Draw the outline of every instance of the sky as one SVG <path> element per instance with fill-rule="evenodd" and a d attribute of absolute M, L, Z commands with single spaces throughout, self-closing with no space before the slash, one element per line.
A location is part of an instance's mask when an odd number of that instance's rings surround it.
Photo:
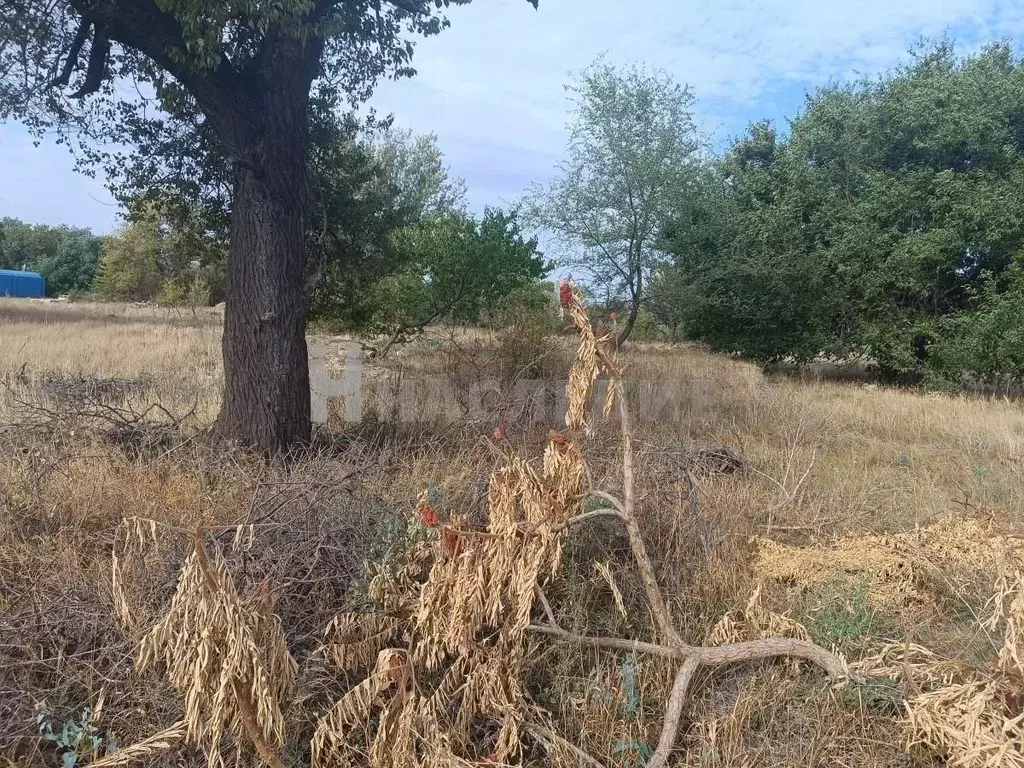
<path fill-rule="evenodd" d="M 537 11 L 525 0 L 475 0 L 471 5 L 450 9 L 451 29 L 419 43 L 414 60 L 416 78 L 381 84 L 370 104 L 379 114 L 394 114 L 397 125 L 437 136 L 453 175 L 465 178 L 471 208 L 512 204 L 530 184 L 549 181 L 565 147 L 569 117 L 564 85 L 570 75 L 603 54 L 616 63 L 643 63 L 664 69 L 694 90 L 696 123 L 719 149 L 753 120 L 770 117 L 781 125 L 798 113 L 807 93 L 828 82 L 877 75 L 905 58 L 916 39 L 949 35 L 963 52 L 1006 37 L 1024 41 L 1024 4 L 1007 0 L 724 0 L 541 0 Z M 13 216 L 30 222 L 84 226 L 103 233 L 116 227 L 119 209 L 101 183 L 75 172 L 68 149 L 45 142 L 37 147 L 22 127 L 0 123 L 0 217 Z"/>

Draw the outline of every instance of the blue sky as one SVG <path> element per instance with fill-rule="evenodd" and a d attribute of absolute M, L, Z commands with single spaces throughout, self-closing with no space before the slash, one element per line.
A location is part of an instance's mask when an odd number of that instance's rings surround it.
<path fill-rule="evenodd" d="M 901 59 L 917 38 L 950 35 L 964 51 L 1001 38 L 1024 39 L 1024 4 L 1002 0 L 728 0 L 712 3 L 702 0 L 541 0 L 538 12 L 524 0 L 476 0 L 469 6 L 451 10 L 452 29 L 419 44 L 415 60 L 419 73 L 415 79 L 381 84 L 371 104 L 381 113 L 394 113 L 398 124 L 422 133 L 435 132 L 453 173 L 466 179 L 472 208 L 513 202 L 530 183 L 547 181 L 564 148 L 568 115 L 563 86 L 569 72 L 584 67 L 604 52 L 614 61 L 640 61 L 665 69 L 694 89 L 698 123 L 720 146 L 752 120 L 767 116 L 780 122 L 798 112 L 807 92 L 831 79 L 845 79 L 882 72 Z M 68 149 L 45 143 L 35 148 L 23 128 L 0 124 L 0 215 L 51 224 L 66 223 L 109 232 L 116 224 L 118 210 L 99 180 L 74 173 Z"/>

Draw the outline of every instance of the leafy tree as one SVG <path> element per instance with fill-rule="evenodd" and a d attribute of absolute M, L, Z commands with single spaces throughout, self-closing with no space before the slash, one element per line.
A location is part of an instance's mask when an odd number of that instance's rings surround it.
<path fill-rule="evenodd" d="M 376 283 L 406 268 L 417 256 L 403 248 L 399 232 L 429 216 L 462 212 L 462 182 L 450 179 L 434 136 L 415 137 L 410 133 L 370 125 L 362 130 L 352 118 L 341 121 L 326 124 L 314 145 L 312 174 L 323 226 L 308 237 L 309 251 L 315 256 L 306 280 L 312 297 L 309 316 L 314 320 L 352 330 L 372 330 L 378 313 Z"/>
<path fill-rule="evenodd" d="M 88 288 L 94 276 L 103 242 L 88 229 L 28 224 L 12 218 L 0 219 L 0 232 L 4 233 L 0 245 L 0 268 L 21 270 L 26 269 L 40 272 L 46 279 L 48 294 L 57 295 Z"/>
<path fill-rule="evenodd" d="M 1018 282 L 1007 277 L 1016 255 L 1024 251 L 1024 203 L 1018 193 L 1024 183 L 1024 66 L 1004 44 L 958 60 L 948 42 L 917 51 L 912 60 L 879 79 L 826 87 L 813 94 L 783 140 L 766 124 L 755 125 L 715 165 L 700 194 L 681 199 L 663 241 L 675 261 L 663 277 L 664 294 L 679 296 L 686 333 L 718 348 L 760 359 L 808 360 L 820 356 L 869 358 L 888 376 L 904 380 L 959 378 L 964 371 L 992 378 L 996 359 L 1013 371 L 1014 329 L 1006 320 L 1015 305 Z M 973 331 L 985 326 L 985 341 Z"/>
<path fill-rule="evenodd" d="M 618 339 L 621 344 L 628 339 L 648 292 L 654 270 L 665 257 L 656 247 L 656 236 L 671 214 L 673 200 L 685 191 L 692 160 L 698 145 L 691 113 L 692 94 L 663 71 L 649 71 L 636 66 L 619 69 L 601 59 L 582 72 L 567 88 L 573 100 L 575 121 L 572 127 L 567 157 L 558 167 L 557 177 L 547 189 L 533 190 L 530 222 L 556 234 L 560 248 L 557 261 L 564 268 L 580 273 L 609 299 L 623 303 L 628 315 Z"/>
<path fill-rule="evenodd" d="M 662 246 L 676 255 L 674 263 L 661 271 L 656 282 L 654 308 L 663 322 L 726 352 L 766 361 L 788 358 L 806 361 L 828 349 L 833 295 L 830 270 L 815 253 L 810 231 L 803 221 L 807 211 L 808 188 L 791 180 L 800 172 L 792 167 L 772 126 L 759 122 L 734 144 L 721 162 L 694 175 L 689 193 L 681 198 L 672 221 L 663 231 Z"/>
<path fill-rule="evenodd" d="M 934 355 L 938 363 L 935 373 L 944 380 L 957 381 L 964 373 L 978 381 L 995 386 L 1018 387 L 1024 380 L 1024 260 L 1018 259 L 1000 280 L 986 274 L 975 293 L 972 309 L 949 319 L 947 332 L 940 335 L 934 349 Z"/>
<path fill-rule="evenodd" d="M 216 183 L 230 166 L 231 236 L 228 260 L 228 294 L 223 341 L 225 393 L 217 428 L 223 437 L 270 452 L 281 452 L 310 436 L 308 361 L 304 335 L 307 315 L 304 245 L 311 214 L 309 159 L 312 115 L 333 111 L 340 99 L 363 100 L 383 74 L 412 75 L 410 35 L 438 33 L 447 23 L 438 8 L 469 0 L 283 0 L 272 4 L 250 0 L 0 0 L 0 116 L 14 116 L 42 134 L 56 129 L 64 139 L 82 138 L 86 157 L 113 169 L 112 186 L 144 187 L 147 163 L 173 171 L 184 184 L 186 169 L 198 169 L 191 182 L 197 187 Z M 142 150 L 108 154 L 93 147 L 97 139 Z M 125 98 L 125 93 L 153 94 L 153 99 Z M 117 88 L 124 80 L 136 87 Z"/>
<path fill-rule="evenodd" d="M 399 233 L 400 246 L 409 256 L 401 270 L 380 281 L 376 287 L 373 303 L 378 309 L 374 317 L 375 329 L 389 335 L 390 339 L 380 354 L 385 354 L 391 345 L 440 318 L 464 322 L 476 320 L 484 310 L 494 307 L 503 297 L 541 279 L 550 269 L 537 251 L 537 239 L 524 239 L 516 214 L 488 208 L 479 222 L 462 213 L 442 212 L 427 217 Z"/>
<path fill-rule="evenodd" d="M 51 252 L 43 252 L 37 256 L 33 267 L 46 278 L 47 292 L 56 296 L 88 289 L 96 273 L 102 247 L 102 239 L 93 235 L 89 230 L 71 229 L 62 232 L 55 249 Z"/>
<path fill-rule="evenodd" d="M 173 200 L 160 199 L 138 202 L 116 234 L 107 238 L 94 287 L 97 293 L 110 300 L 156 301 L 165 305 L 218 303 L 223 297 L 223 284 L 227 253 L 226 235 L 205 229 L 206 221 L 196 208 Z"/>
<path fill-rule="evenodd" d="M 388 127 L 374 142 L 374 154 L 387 179 L 397 192 L 396 205 L 413 219 L 441 212 L 461 212 L 465 210 L 465 185 L 462 180 L 451 178 L 434 134 L 416 136 L 409 130 L 401 130 Z"/>
<path fill-rule="evenodd" d="M 99 267 L 93 287 L 96 293 L 109 300 L 122 301 L 147 301 L 153 299 L 161 287 L 162 279 L 159 265 L 162 247 L 162 235 L 158 219 L 153 216 L 124 224 L 115 235 L 106 238 Z"/>
<path fill-rule="evenodd" d="M 42 245 L 39 241 L 39 233 L 36 228 L 19 220 L 8 217 L 0 220 L 0 232 L 3 232 L 3 238 L 0 242 L 0 268 L 17 270 L 28 269 L 34 269 Z"/>
<path fill-rule="evenodd" d="M 316 122 L 310 157 L 314 225 L 307 230 L 306 288 L 310 296 L 309 318 L 326 327 L 394 334 L 399 326 L 385 318 L 396 318 L 402 311 L 380 302 L 408 301 L 407 291 L 397 290 L 402 283 L 415 287 L 422 278 L 423 254 L 417 245 L 428 231 L 440 236 L 453 219 L 465 220 L 463 181 L 451 178 L 434 135 L 418 136 L 383 125 L 361 125 L 350 115 Z M 145 221 L 155 212 L 165 230 L 161 237 L 157 263 L 163 279 L 158 302 L 183 303 L 194 285 L 198 263 L 209 266 L 226 258 L 226 249 L 219 251 L 227 237 L 227 219 L 217 212 L 228 206 L 217 186 L 212 185 L 205 193 L 205 205 L 180 205 L 163 194 L 137 198 L 133 204 L 133 221 Z M 416 312 L 405 312 L 409 326 L 397 334 L 400 339 L 423 325 L 415 319 Z M 433 319 L 433 313 L 423 313 L 424 322 Z M 462 267 L 470 272 L 476 268 L 467 262 Z M 471 280 L 466 285 L 487 287 Z"/>

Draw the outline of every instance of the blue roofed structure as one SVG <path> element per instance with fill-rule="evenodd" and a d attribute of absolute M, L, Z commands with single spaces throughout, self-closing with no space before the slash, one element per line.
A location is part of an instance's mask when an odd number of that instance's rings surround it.
<path fill-rule="evenodd" d="M 40 274 L 33 272 L 9 270 L 0 270 L 0 297 L 43 297 L 45 293 L 45 280 Z"/>

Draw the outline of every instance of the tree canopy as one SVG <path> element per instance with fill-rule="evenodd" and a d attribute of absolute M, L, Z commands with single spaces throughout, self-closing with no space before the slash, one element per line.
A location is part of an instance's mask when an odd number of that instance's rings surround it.
<path fill-rule="evenodd" d="M 1024 247 L 1024 67 L 1007 45 L 994 45 L 961 60 L 948 42 L 918 51 L 910 61 L 878 79 L 825 87 L 816 92 L 782 138 L 769 123 L 756 123 L 721 157 L 704 168 L 690 193 L 680 198 L 671 224 L 663 230 L 663 246 L 673 254 L 673 265 L 659 276 L 660 293 L 677 301 L 659 300 L 660 319 L 719 349 L 761 360 L 867 359 L 893 378 L 957 381 L 965 373 L 985 379 L 1020 375 L 1022 325 L 1014 311 L 1021 305 L 1020 256 Z"/>
<path fill-rule="evenodd" d="M 628 315 L 618 341 L 628 339 L 641 308 L 647 300 L 653 272 L 664 256 L 656 247 L 656 236 L 670 215 L 673 200 L 687 185 L 690 161 L 698 146 L 691 110 L 693 98 L 688 88 L 675 82 L 666 72 L 635 66 L 618 68 L 601 59 L 580 73 L 567 87 L 573 103 L 573 121 L 566 159 L 558 166 L 555 180 L 548 187 L 535 189 L 531 195 L 530 222 L 553 233 L 558 240 L 558 263 L 604 294 L 605 303 L 627 309 Z"/>
<path fill-rule="evenodd" d="M 476 320 L 483 310 L 493 307 L 503 297 L 543 278 L 550 271 L 537 250 L 537 240 L 524 238 L 516 214 L 489 208 L 479 221 L 461 212 L 441 212 L 425 218 L 399 233 L 400 246 L 406 255 L 402 268 L 379 282 L 375 288 L 372 303 L 376 310 L 373 320 L 376 329 L 397 340 L 442 317 L 464 322 Z"/>

